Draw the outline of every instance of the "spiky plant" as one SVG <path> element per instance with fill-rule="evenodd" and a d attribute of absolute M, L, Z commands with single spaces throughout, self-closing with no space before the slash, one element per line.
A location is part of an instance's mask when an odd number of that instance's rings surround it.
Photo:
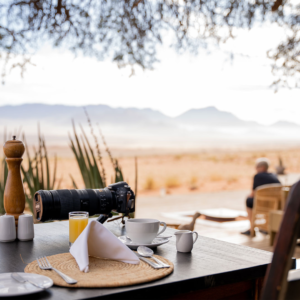
<path fill-rule="evenodd" d="M 0 165 L 0 215 L 4 214 L 5 213 L 4 204 L 4 193 L 8 171 L 7 164 L 4 156 L 1 160 Z M 6 141 L 7 137 L 6 133 L 6 129 L 4 129 L 3 141 L 3 145 Z"/>
<path fill-rule="evenodd" d="M 72 122 L 73 128 L 73 132 L 74 136 L 73 139 L 69 133 L 70 147 L 75 156 L 85 187 L 94 189 L 106 187 L 106 174 L 107 174 L 103 165 L 102 157 L 98 140 L 96 135 L 95 135 L 93 127 L 87 111 L 84 109 L 90 129 L 91 136 L 93 137 L 96 147 L 96 151 L 93 150 L 91 146 L 88 138 L 82 126 L 80 126 L 81 131 L 82 135 L 80 136 L 77 134 L 74 122 Z M 97 123 L 98 127 L 100 136 L 104 145 L 113 167 L 114 171 L 114 177 L 111 178 L 112 183 L 115 182 L 124 181 L 123 173 L 117 159 L 113 158 L 110 150 L 107 145 L 105 138 L 100 129 Z M 137 160 L 135 157 L 135 196 L 137 193 Z M 79 189 L 72 175 L 70 175 L 74 188 Z M 134 214 L 131 214 L 131 217 L 134 217 Z"/>
<path fill-rule="evenodd" d="M 106 141 L 99 126 L 99 124 L 97 124 L 98 126 L 99 133 L 102 139 L 103 143 L 105 147 L 105 149 L 109 157 L 115 172 L 115 176 L 114 180 L 111 181 L 114 182 L 124 181 L 123 173 L 122 172 L 121 168 L 118 163 L 118 160 L 113 158 L 110 150 L 107 145 Z"/>
<path fill-rule="evenodd" d="M 93 137 L 96 148 L 95 153 L 92 148 L 85 132 L 82 126 L 80 125 L 82 136 L 79 137 L 76 131 L 74 122 L 72 122 L 74 135 L 74 141 L 69 134 L 70 142 L 70 146 L 75 156 L 77 162 L 86 188 L 104 188 L 106 185 L 106 172 L 103 164 L 101 152 L 97 136 L 95 135 L 91 120 L 85 107 L 84 110 L 90 130 L 91 136 Z M 112 163 L 114 170 L 114 179 L 112 179 L 112 183 L 113 182 L 125 181 L 123 175 L 121 168 L 118 163 L 117 159 L 113 158 L 103 135 L 98 125 L 99 132 L 106 150 Z M 77 185 L 72 175 L 70 174 L 71 179 L 74 187 L 77 188 Z"/>
<path fill-rule="evenodd" d="M 94 152 L 84 131 L 81 126 L 82 135 L 80 139 L 77 133 L 74 122 L 73 123 L 74 140 L 69 134 L 70 143 L 70 147 L 74 154 L 80 170 L 85 187 L 86 188 L 90 188 L 94 189 L 99 188 L 104 188 L 106 185 L 105 171 L 102 163 L 102 159 L 98 156 L 98 160 L 101 159 L 100 167 L 98 166 L 96 158 Z M 74 179 L 71 174 L 70 175 L 74 188 L 78 188 L 76 183 Z"/>
<path fill-rule="evenodd" d="M 35 192 L 39 190 L 48 190 L 59 189 L 62 178 L 58 181 L 56 176 L 57 164 L 57 158 L 55 154 L 53 173 L 52 171 L 52 178 L 50 173 L 51 173 L 45 139 L 40 133 L 40 130 L 38 130 L 38 147 L 37 151 L 34 147 L 34 154 L 32 158 L 27 143 L 23 134 L 23 140 L 25 144 L 25 151 L 27 158 L 28 162 L 28 166 L 26 170 L 21 164 L 21 169 L 23 176 L 23 181 L 25 184 L 25 197 L 29 207 L 33 213 L 33 201 Z"/>

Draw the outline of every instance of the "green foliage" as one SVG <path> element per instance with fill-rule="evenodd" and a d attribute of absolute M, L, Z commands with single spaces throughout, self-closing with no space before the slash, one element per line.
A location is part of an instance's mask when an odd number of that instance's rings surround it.
<path fill-rule="evenodd" d="M 115 172 L 115 176 L 114 181 L 112 178 L 112 183 L 115 182 L 124 181 L 123 173 L 122 172 L 121 168 L 118 163 L 118 160 L 113 158 L 111 153 L 110 149 L 109 149 L 103 134 L 102 133 L 99 127 L 98 125 L 98 127 L 100 136 L 101 136 L 103 143 L 105 147 L 106 152 L 107 152 L 113 167 Z M 91 128 L 91 123 L 89 119 L 88 120 Z"/>
<path fill-rule="evenodd" d="M 4 214 L 5 213 L 4 204 L 4 193 L 6 182 L 7 177 L 8 173 L 8 170 L 5 158 L 4 156 L 1 160 L 0 165 L 0 215 Z M 4 130 L 3 143 L 5 143 L 7 138 L 6 134 L 6 130 Z"/>
<path fill-rule="evenodd" d="M 34 155 L 32 159 L 29 149 L 25 141 L 25 137 L 23 134 L 23 140 L 25 144 L 25 152 L 27 156 L 28 162 L 28 167 L 26 170 L 21 164 L 21 169 L 23 176 L 23 181 L 25 184 L 25 197 L 31 211 L 33 212 L 33 201 L 35 192 L 42 189 L 48 190 L 59 189 L 61 181 L 61 178 L 58 182 L 56 178 L 57 162 L 57 157 L 55 156 L 54 168 L 52 178 L 51 178 L 49 161 L 48 157 L 47 150 L 45 143 L 45 138 L 41 136 L 40 132 L 38 132 L 38 140 L 39 138 L 38 150 L 34 150 Z"/>
<path fill-rule="evenodd" d="M 292 81 L 295 87 L 299 87 L 299 50 L 300 42 L 299 35 L 300 31 L 299 22 L 300 12 L 299 1 L 275 0 L 264 0 L 258 1 L 244 0 L 218 0 L 160 1 L 124 0 L 115 1 L 109 0 L 83 0 L 79 1 L 53 0 L 2 0 L 0 6 L 0 57 L 3 61 L 2 79 L 9 73 L 11 68 L 19 68 L 22 76 L 28 65 L 32 64 L 30 59 L 34 49 L 38 49 L 45 43 L 54 47 L 64 47 L 76 53 L 82 53 L 102 60 L 108 58 L 121 67 L 131 67 L 133 76 L 136 65 L 144 69 L 153 69 L 159 60 L 157 50 L 160 44 L 168 44 L 181 53 L 188 50 L 197 55 L 199 47 L 210 48 L 214 42 L 225 42 L 247 29 L 256 28 L 258 24 L 273 24 L 283 29 L 283 36 L 277 39 L 281 42 L 276 48 L 268 51 L 267 55 L 272 61 L 272 72 L 278 76 L 278 80 L 273 81 L 275 89 Z M 270 48 L 275 44 L 270 40 Z"/>
<path fill-rule="evenodd" d="M 74 154 L 77 162 L 84 182 L 85 188 L 90 188 L 94 189 L 99 188 L 103 188 L 107 186 L 105 169 L 103 165 L 102 158 L 99 145 L 98 140 L 94 133 L 89 117 L 88 120 L 91 130 L 91 134 L 94 138 L 96 146 L 96 151 L 93 150 L 85 132 L 81 125 L 80 127 L 82 133 L 81 137 L 77 134 L 74 122 L 73 121 L 73 125 L 74 139 L 69 134 L 70 143 L 70 147 Z M 113 177 L 111 182 L 116 182 L 124 180 L 123 174 L 117 160 L 112 157 L 110 150 L 109 150 L 102 134 L 101 135 L 107 151 L 112 163 L 115 173 L 114 179 Z M 71 174 L 70 175 L 74 188 L 78 188 L 77 184 Z"/>
<path fill-rule="evenodd" d="M 73 125 L 74 139 L 69 134 L 70 143 L 70 147 L 74 154 L 77 162 L 86 188 L 90 188 L 94 189 L 106 187 L 106 173 L 103 165 L 102 158 L 99 145 L 98 140 L 95 134 L 88 114 L 85 110 L 91 134 L 94 138 L 99 165 L 98 166 L 96 156 L 91 146 L 83 128 L 80 126 L 82 134 L 79 139 L 77 132 L 73 121 Z M 121 167 L 119 165 L 118 160 L 113 158 L 109 148 L 108 147 L 105 139 L 99 127 L 98 127 L 100 135 L 113 167 L 114 171 L 114 177 L 111 178 L 111 183 L 122 181 L 124 181 L 124 178 Z M 137 158 L 135 158 L 135 194 L 137 197 Z M 70 175 L 73 185 L 74 189 L 78 189 L 77 185 L 74 179 L 70 173 Z M 132 219 L 136 216 L 133 212 L 130 216 Z"/>
<path fill-rule="evenodd" d="M 114 159 L 114 163 L 115 177 L 115 182 L 124 181 L 123 174 L 121 168 L 118 163 L 118 160 L 116 159 Z"/>
<path fill-rule="evenodd" d="M 98 167 L 96 158 L 94 152 L 84 131 L 81 126 L 81 129 L 83 136 L 81 136 L 81 142 L 78 136 L 74 123 L 73 122 L 74 140 L 69 134 L 70 143 L 70 147 L 74 154 L 80 170 L 84 183 L 86 188 L 104 188 L 106 185 L 105 171 L 103 167 L 102 168 Z M 74 188 L 78 188 L 76 183 L 74 179 L 71 174 L 70 175 Z M 98 157 L 101 161 L 100 165 L 102 165 L 102 161 L 101 157 Z"/>

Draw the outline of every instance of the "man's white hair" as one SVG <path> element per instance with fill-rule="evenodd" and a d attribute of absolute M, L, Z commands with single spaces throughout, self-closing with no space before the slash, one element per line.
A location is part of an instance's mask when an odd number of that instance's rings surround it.
<path fill-rule="evenodd" d="M 263 158 L 258 158 L 256 161 L 256 166 L 262 166 L 266 168 L 267 169 L 269 168 L 270 164 L 270 162 L 268 158 L 262 157 Z"/>

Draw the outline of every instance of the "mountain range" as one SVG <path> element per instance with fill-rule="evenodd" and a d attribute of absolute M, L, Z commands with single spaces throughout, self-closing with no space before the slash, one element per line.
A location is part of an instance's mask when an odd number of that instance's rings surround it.
<path fill-rule="evenodd" d="M 176 117 L 170 117 L 156 110 L 148 108 L 144 109 L 132 108 L 113 108 L 107 105 L 88 105 L 84 107 L 89 116 L 100 124 L 131 124 L 138 125 L 153 124 L 168 125 L 182 125 L 180 124 L 199 126 L 225 127 L 235 127 L 239 126 L 246 127 L 256 127 L 265 126 L 253 121 L 245 121 L 240 119 L 230 112 L 222 111 L 213 106 L 197 109 L 191 109 Z M 66 124 L 73 120 L 81 122 L 86 120 L 83 107 L 76 106 L 37 104 L 24 104 L 14 106 L 8 105 L 4 106 L 0 106 L 0 118 L 2 124 L 4 120 L 13 120 L 21 122 L 24 120 L 52 122 L 62 124 Z M 295 123 L 284 121 L 279 121 L 269 126 L 274 127 L 300 127 Z"/>
<path fill-rule="evenodd" d="M 72 120 L 78 125 L 88 126 L 86 111 L 94 127 L 98 124 L 110 140 L 122 145 L 129 143 L 139 143 L 143 145 L 162 144 L 175 145 L 183 140 L 187 143 L 198 144 L 205 141 L 224 141 L 224 139 L 242 142 L 264 141 L 268 139 L 296 139 L 300 125 L 286 121 L 279 121 L 269 126 L 263 125 L 253 121 L 245 121 L 228 112 L 219 110 L 213 106 L 197 109 L 191 109 L 176 117 L 170 117 L 156 110 L 151 109 L 123 108 L 114 108 L 107 105 L 88 105 L 84 107 L 59 105 L 35 104 L 25 104 L 14 106 L 8 105 L 0 107 L 0 136 L 2 127 L 6 127 L 9 132 L 21 127 L 26 136 L 36 136 L 38 121 L 44 134 L 54 139 L 52 141 L 65 140 L 68 132 L 72 132 Z"/>

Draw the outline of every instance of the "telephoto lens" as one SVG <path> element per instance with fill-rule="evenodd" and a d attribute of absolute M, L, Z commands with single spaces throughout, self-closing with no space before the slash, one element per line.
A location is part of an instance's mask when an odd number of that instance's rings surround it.
<path fill-rule="evenodd" d="M 135 211 L 135 195 L 126 182 L 119 182 L 110 185 L 103 189 L 84 189 L 78 190 L 74 189 L 50 190 L 40 190 L 35 193 L 34 204 L 33 206 L 35 218 L 42 222 L 52 220 L 63 220 L 68 219 L 69 212 L 76 211 L 88 211 L 90 216 L 98 214 L 104 215 L 103 222 L 110 216 L 112 211 L 113 211 L 127 215 Z"/>

